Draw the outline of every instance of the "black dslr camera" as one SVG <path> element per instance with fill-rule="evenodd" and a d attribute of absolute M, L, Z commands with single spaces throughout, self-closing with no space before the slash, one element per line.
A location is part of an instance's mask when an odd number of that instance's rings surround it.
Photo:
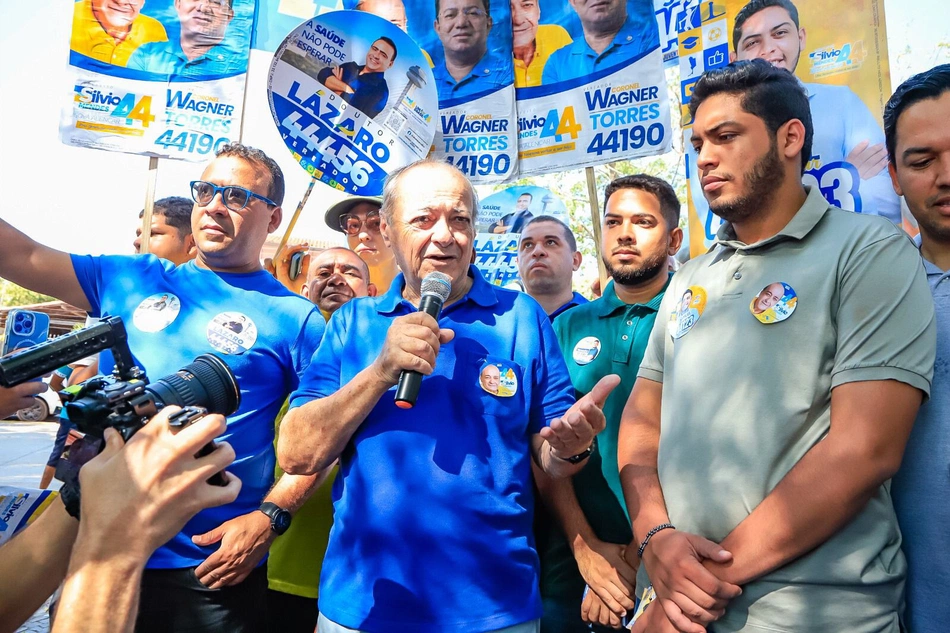
<path fill-rule="evenodd" d="M 213 354 L 203 354 L 175 373 L 150 383 L 144 372 L 134 364 L 123 322 L 119 317 L 107 317 L 96 325 L 21 351 L 0 360 L 0 386 L 11 387 L 47 374 L 55 369 L 110 348 L 116 362 L 111 376 L 98 376 L 59 392 L 69 418 L 87 436 L 71 445 L 68 456 L 57 468 L 57 477 L 64 481 L 63 496 L 66 503 L 72 487 L 78 492 L 78 471 L 83 464 L 101 451 L 103 434 L 106 428 L 115 428 L 126 442 L 166 405 L 178 405 L 183 409 L 169 418 L 169 425 L 184 427 L 209 412 L 228 416 L 240 407 L 240 391 L 234 375 L 223 361 Z M 220 472 L 210 479 L 209 483 L 226 484 Z M 198 455 L 204 455 L 214 450 L 213 442 L 202 448 Z M 76 508 L 78 513 L 78 494 L 76 494 Z"/>

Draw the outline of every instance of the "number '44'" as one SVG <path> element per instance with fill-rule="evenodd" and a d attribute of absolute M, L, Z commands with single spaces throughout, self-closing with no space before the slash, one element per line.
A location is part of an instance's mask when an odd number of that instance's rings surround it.
<path fill-rule="evenodd" d="M 541 138 L 555 136 L 555 142 L 561 142 L 561 136 L 566 134 L 570 135 L 571 139 L 576 140 L 582 127 L 576 120 L 573 106 L 567 106 L 560 116 L 556 109 L 551 109 L 545 118 L 545 122 L 540 135 Z"/>
<path fill-rule="evenodd" d="M 134 119 L 141 122 L 143 127 L 146 128 L 155 120 L 155 116 L 150 113 L 152 96 L 144 96 L 136 102 L 135 95 L 130 93 L 123 98 L 112 113 L 112 116 L 126 118 L 129 125 Z"/>

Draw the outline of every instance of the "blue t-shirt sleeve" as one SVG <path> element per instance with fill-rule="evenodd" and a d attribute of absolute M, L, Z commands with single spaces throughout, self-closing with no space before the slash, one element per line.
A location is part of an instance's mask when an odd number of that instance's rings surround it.
<path fill-rule="evenodd" d="M 291 379 L 291 389 L 295 389 L 299 386 L 324 335 L 326 325 L 322 315 L 315 306 L 306 318 L 300 332 L 291 349 L 294 370 Z"/>
<path fill-rule="evenodd" d="M 340 308 L 331 316 L 321 340 L 304 372 L 296 389 L 290 396 L 290 409 L 296 408 L 310 401 L 328 396 L 339 390 L 341 386 L 341 362 L 343 356 L 347 317 L 351 311 L 352 306 L 348 304 Z"/>
<path fill-rule="evenodd" d="M 554 330 L 547 317 L 538 306 L 540 346 L 533 370 L 537 379 L 533 390 L 529 422 L 529 432 L 537 433 L 554 419 L 563 416 L 575 402 L 573 386 Z"/>
<path fill-rule="evenodd" d="M 101 286 L 101 271 L 100 258 L 89 255 L 79 255 L 71 254 L 72 265 L 82 289 L 91 307 L 89 314 L 94 317 L 101 316 L 100 312 L 101 298 L 99 290 Z"/>
<path fill-rule="evenodd" d="M 327 66 L 318 72 L 317 79 L 320 83 L 325 83 L 328 77 L 329 78 L 333 71 L 333 67 Z"/>

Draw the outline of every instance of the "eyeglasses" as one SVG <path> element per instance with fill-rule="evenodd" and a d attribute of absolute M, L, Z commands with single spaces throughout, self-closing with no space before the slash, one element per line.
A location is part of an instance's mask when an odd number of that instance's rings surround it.
<path fill-rule="evenodd" d="M 461 11 L 461 14 L 471 19 L 484 19 L 488 14 L 485 10 L 475 7 L 468 7 Z M 457 19 L 460 13 L 458 9 L 448 9 L 439 14 L 439 19 L 445 21 L 453 21 Z"/>
<path fill-rule="evenodd" d="M 345 214 L 340 217 L 340 226 L 343 232 L 350 236 L 355 236 L 360 234 L 364 226 L 367 232 L 372 232 L 379 233 L 380 229 L 380 216 L 378 211 L 373 211 L 366 214 L 365 220 L 361 220 L 356 214 Z"/>
<path fill-rule="evenodd" d="M 223 204 L 231 211 L 240 211 L 248 205 L 252 198 L 260 199 L 270 206 L 278 207 L 276 203 L 267 198 L 242 187 L 234 186 L 219 186 L 203 181 L 191 181 L 191 193 L 195 202 L 202 206 L 208 206 L 217 194 L 221 192 Z"/>

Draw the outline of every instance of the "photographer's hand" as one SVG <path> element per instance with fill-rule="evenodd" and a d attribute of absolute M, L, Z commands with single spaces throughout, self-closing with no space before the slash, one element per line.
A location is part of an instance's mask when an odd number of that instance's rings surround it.
<path fill-rule="evenodd" d="M 6 388 L 0 387 L 0 419 L 4 419 L 22 409 L 32 406 L 34 401 L 34 396 L 47 391 L 48 387 L 46 383 L 39 381 L 29 381 L 10 388 Z"/>
<path fill-rule="evenodd" d="M 80 472 L 82 494 L 79 530 L 53 631 L 131 630 L 137 610 L 138 590 L 144 565 L 155 549 L 170 539 L 200 510 L 232 502 L 240 491 L 241 481 L 229 474 L 225 486 L 210 485 L 207 480 L 230 464 L 236 455 L 230 445 L 223 443 L 207 456 L 196 458 L 196 452 L 226 430 L 225 419 L 219 415 L 208 415 L 176 433 L 167 423 L 168 416 L 179 409 L 169 405 L 125 443 L 116 431 L 108 428 L 105 434 L 106 445 L 102 453 L 83 466 Z"/>

